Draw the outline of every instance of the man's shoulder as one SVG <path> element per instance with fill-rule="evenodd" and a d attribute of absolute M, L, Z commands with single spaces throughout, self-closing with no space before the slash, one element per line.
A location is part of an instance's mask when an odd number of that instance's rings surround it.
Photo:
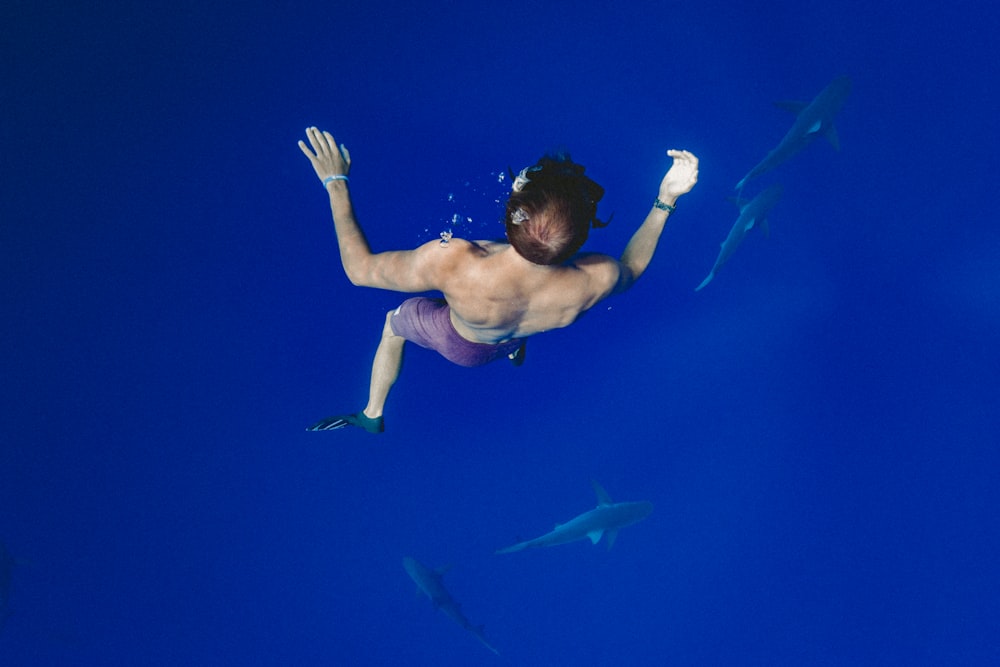
<path fill-rule="evenodd" d="M 582 253 L 573 257 L 569 263 L 574 268 L 582 273 L 587 286 L 587 290 L 592 292 L 596 302 L 602 300 L 619 289 L 623 274 L 621 263 L 613 257 L 600 253 Z"/>
<path fill-rule="evenodd" d="M 414 251 L 431 258 L 443 261 L 471 255 L 481 255 L 485 253 L 480 241 L 471 241 L 456 237 L 443 237 L 440 239 L 428 241 L 417 247 Z"/>
<path fill-rule="evenodd" d="M 466 240 L 456 237 L 425 242 L 414 251 L 420 256 L 419 266 L 421 270 L 433 275 L 436 282 L 440 283 L 437 288 L 442 289 L 450 279 L 464 276 L 483 259 L 498 251 L 495 247 L 483 247 L 482 242 Z"/>
<path fill-rule="evenodd" d="M 418 250 L 431 250 L 437 248 L 449 250 L 452 249 L 457 249 L 468 252 L 495 252 L 510 246 L 503 240 L 470 240 L 455 236 L 443 236 L 439 239 L 434 239 L 426 242 L 417 247 Z"/>
<path fill-rule="evenodd" d="M 467 241 L 472 247 L 486 254 L 494 254 L 502 251 L 510 247 L 510 244 L 501 239 L 502 240 L 485 240 Z"/>
<path fill-rule="evenodd" d="M 617 268 L 621 265 L 618 260 L 608 255 L 601 253 L 579 253 L 568 261 L 569 265 L 584 269 L 591 268 Z"/>

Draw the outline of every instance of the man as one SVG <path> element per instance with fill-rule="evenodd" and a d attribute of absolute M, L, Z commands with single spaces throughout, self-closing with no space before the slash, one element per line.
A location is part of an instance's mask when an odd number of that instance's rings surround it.
<path fill-rule="evenodd" d="M 516 177 L 505 215 L 508 242 L 472 241 L 447 237 L 429 242 L 413 250 L 372 253 L 354 214 L 348 188 L 351 159 L 345 146 L 337 144 L 331 134 L 312 127 L 306 130 L 311 149 L 302 141 L 297 142 L 328 191 L 341 258 L 347 276 L 353 284 L 410 293 L 440 290 L 444 299 L 413 298 L 388 313 L 373 364 L 368 404 L 361 412 L 325 418 L 307 430 L 332 430 L 354 425 L 374 434 L 384 431 L 383 408 L 401 367 L 404 343 L 408 340 L 436 351 L 462 366 L 478 366 L 506 356 L 517 364 L 523 361 L 525 339 L 537 333 L 568 326 L 603 299 L 628 290 L 647 268 L 678 197 L 690 191 L 698 180 L 698 159 L 688 151 L 669 150 L 674 163 L 663 178 L 654 205 L 618 260 L 602 254 L 577 253 L 592 226 L 604 226 L 596 217 L 596 205 L 604 190 L 583 174 L 584 168 L 571 162 L 567 156 L 546 157 Z"/>

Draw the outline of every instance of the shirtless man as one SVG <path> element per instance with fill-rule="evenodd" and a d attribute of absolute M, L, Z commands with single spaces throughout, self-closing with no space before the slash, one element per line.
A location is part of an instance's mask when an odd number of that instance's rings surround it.
<path fill-rule="evenodd" d="M 436 350 L 452 362 L 465 366 L 479 366 L 506 356 L 518 365 L 524 358 L 524 340 L 534 334 L 568 326 L 604 298 L 627 291 L 646 269 L 678 197 L 690 191 L 698 180 L 698 159 L 688 151 L 669 150 L 674 163 L 663 178 L 654 205 L 618 260 L 598 253 L 578 253 L 592 226 L 604 226 L 596 217 L 597 203 L 604 189 L 582 174 L 585 170 L 565 157 L 544 158 L 515 178 L 505 217 L 508 243 L 447 238 L 431 241 L 412 250 L 372 253 L 354 214 L 348 188 L 351 159 L 346 147 L 337 144 L 331 134 L 312 127 L 306 130 L 309 143 L 297 142 L 328 192 L 343 268 L 352 284 L 409 293 L 440 291 L 444 299 L 412 298 L 388 313 L 373 364 L 368 404 L 362 412 L 326 418 L 306 430 L 332 430 L 354 425 L 376 434 L 384 430 L 383 411 L 387 396 L 400 371 L 405 341 Z"/>

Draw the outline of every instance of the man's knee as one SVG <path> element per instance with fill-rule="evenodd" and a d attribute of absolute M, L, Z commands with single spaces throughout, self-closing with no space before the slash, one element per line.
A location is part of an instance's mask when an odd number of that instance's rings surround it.
<path fill-rule="evenodd" d="M 392 328 L 391 321 L 393 316 L 398 312 L 398 308 L 388 312 L 386 316 L 382 334 L 382 338 L 395 337 L 396 335 Z"/>

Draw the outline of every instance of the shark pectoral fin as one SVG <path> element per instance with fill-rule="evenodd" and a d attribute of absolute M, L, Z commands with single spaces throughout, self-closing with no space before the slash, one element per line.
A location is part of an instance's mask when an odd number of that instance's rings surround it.
<path fill-rule="evenodd" d="M 761 231 L 765 238 L 768 238 L 770 233 L 768 221 L 766 217 L 765 217 L 760 220 L 760 227 Z"/>
<path fill-rule="evenodd" d="M 836 151 L 840 150 L 839 136 L 837 132 L 835 127 L 831 123 L 826 129 L 824 134 L 826 138 Z"/>
<path fill-rule="evenodd" d="M 614 544 L 618 534 L 618 529 L 606 531 L 606 538 L 607 550 L 610 551 Z"/>
<path fill-rule="evenodd" d="M 809 105 L 807 103 L 799 101 L 777 101 L 773 104 L 778 108 L 785 110 L 797 115 Z"/>
<path fill-rule="evenodd" d="M 593 545 L 599 542 L 604 532 L 604 531 L 599 529 L 586 533 L 591 540 Z"/>
<path fill-rule="evenodd" d="M 695 289 L 695 291 L 699 291 L 705 287 L 713 279 L 715 274 L 713 270 Z"/>

